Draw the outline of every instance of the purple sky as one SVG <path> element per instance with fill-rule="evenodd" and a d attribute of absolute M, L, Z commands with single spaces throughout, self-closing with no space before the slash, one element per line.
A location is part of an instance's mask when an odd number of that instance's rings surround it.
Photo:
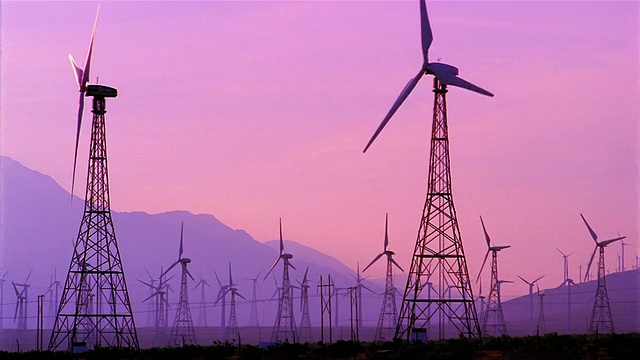
<path fill-rule="evenodd" d="M 112 208 L 154 213 L 177 209 L 212 214 L 231 227 L 244 229 L 261 242 L 276 238 L 278 216 L 283 218 L 284 236 L 330 254 L 352 267 L 367 263 L 382 250 L 385 211 L 390 213 L 390 248 L 397 252 L 397 261 L 408 270 L 425 196 L 432 102 L 431 79 L 423 79 L 368 152 L 361 151 L 408 79 L 418 71 L 421 64 L 418 1 L 286 2 L 103 2 L 94 47 L 91 80 L 118 88 L 120 96 L 107 104 Z M 562 259 L 554 248 L 577 253 L 570 258 L 571 276 L 577 279 L 579 263 L 586 263 L 594 245 L 578 214 L 582 212 L 603 240 L 619 233 L 638 244 L 639 6 L 637 2 L 428 2 L 434 37 L 429 57 L 460 67 L 460 76 L 496 94 L 492 99 L 457 88 L 450 89 L 448 101 L 454 196 L 470 271 L 475 279 L 486 250 L 478 215 L 482 215 L 496 245 L 513 245 L 500 254 L 501 277 L 516 280 L 515 272 L 528 279 L 547 274 L 540 285 L 551 286 L 562 281 Z M 87 2 L 1 3 L 0 153 L 48 175 L 70 190 L 78 90 L 66 55 L 70 53 L 83 65 L 97 4 Z M 81 135 L 76 193 L 83 195 L 90 130 L 86 120 Z M 616 244 L 607 251 L 608 268 L 614 268 L 620 246 Z M 637 248 L 626 248 L 627 268 L 633 262 Z M 525 292 L 525 285 L 518 283 L 503 292 Z M 374 266 L 371 274 L 382 277 L 384 265 Z"/>

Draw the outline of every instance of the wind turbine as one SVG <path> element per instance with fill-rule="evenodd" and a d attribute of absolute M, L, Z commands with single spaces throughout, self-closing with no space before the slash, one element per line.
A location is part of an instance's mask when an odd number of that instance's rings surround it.
<path fill-rule="evenodd" d="M 300 287 L 301 295 L 301 300 L 300 307 L 302 315 L 299 331 L 300 335 L 299 336 L 301 342 L 305 343 L 309 343 L 313 341 L 313 337 L 311 327 L 309 311 L 308 290 L 311 287 L 308 284 L 308 279 L 307 277 L 309 268 L 307 266 L 302 282 L 297 281 Z"/>
<path fill-rule="evenodd" d="M 506 334 L 506 328 L 502 311 L 499 287 L 501 283 L 498 276 L 498 260 L 497 255 L 499 251 L 510 247 L 510 245 L 498 246 L 491 246 L 491 240 L 481 216 L 480 218 L 488 248 L 482 265 L 476 281 L 478 282 L 490 253 L 492 254 L 491 267 L 491 285 L 489 294 L 487 300 L 487 306 L 484 314 L 485 318 L 483 322 L 483 331 L 484 335 L 493 336 L 498 336 Z"/>
<path fill-rule="evenodd" d="M 566 254 L 557 248 L 556 249 L 557 251 L 561 253 L 563 258 L 564 274 L 563 284 L 565 284 L 569 278 L 569 271 L 568 260 L 569 256 L 573 255 L 574 254 L 573 252 L 568 254 Z M 588 275 L 588 270 L 587 273 Z"/>
<path fill-rule="evenodd" d="M 289 276 L 289 267 L 296 269 L 289 261 L 293 256 L 292 254 L 284 253 L 284 244 L 282 234 L 282 223 L 280 218 L 279 224 L 280 234 L 280 247 L 279 256 L 265 276 L 265 280 L 281 259 L 283 262 L 283 272 L 282 285 L 279 300 L 278 311 L 272 334 L 271 341 L 276 342 L 285 341 L 296 342 L 296 328 L 293 310 L 291 291 L 291 287 Z"/>
<path fill-rule="evenodd" d="M 32 270 L 28 275 L 25 280 L 23 284 L 12 282 L 13 287 L 15 291 L 16 297 L 16 305 L 14 317 L 14 322 L 18 319 L 17 332 L 17 340 L 19 343 L 18 347 L 25 346 L 27 341 L 27 330 L 28 308 L 28 288 L 31 286 L 27 283 L 32 273 Z M 20 291 L 17 287 L 21 287 Z"/>
<path fill-rule="evenodd" d="M 256 276 L 257 277 L 245 279 L 252 281 L 252 294 L 251 307 L 249 319 L 249 326 L 257 327 L 259 330 L 259 320 L 257 302 L 257 291 L 261 291 L 258 284 L 258 280 L 262 271 L 261 269 Z"/>
<path fill-rule="evenodd" d="M 225 336 L 224 334 L 225 341 L 232 342 L 230 341 L 237 340 L 234 336 L 238 335 L 238 327 L 236 313 L 236 296 L 245 300 L 247 299 L 237 291 L 236 284 L 234 283 L 232 278 L 231 263 L 229 263 L 229 283 L 223 286 L 222 285 L 217 297 L 216 303 L 222 299 L 224 304 L 224 299 L 229 292 L 231 296 L 230 309 L 229 326 L 225 328 Z M 216 273 L 216 278 L 219 280 Z M 224 312 L 224 305 L 223 310 Z"/>
<path fill-rule="evenodd" d="M 439 338 L 444 339 L 444 331 L 445 319 L 456 328 L 457 332 L 469 338 L 478 338 L 480 334 L 469 276 L 452 195 L 447 117 L 446 96 L 448 86 L 460 87 L 487 96 L 493 96 L 493 94 L 459 77 L 457 68 L 451 65 L 438 62 L 430 62 L 428 54 L 433 40 L 433 36 L 427 12 L 425 0 L 420 0 L 420 14 L 423 63 L 416 76 L 410 79 L 364 148 L 363 153 L 367 150 L 416 86 L 424 75 L 433 75 L 434 98 L 431 145 L 429 165 L 427 194 L 402 303 L 395 337 L 408 339 L 422 332 L 432 316 L 439 319 Z M 436 287 L 440 290 L 453 283 L 457 290 L 452 300 L 445 299 L 441 293 L 435 301 L 427 301 L 425 290 L 422 286 L 432 273 L 438 275 Z M 426 309 L 432 304 L 436 304 L 436 313 L 431 313 Z M 442 276 L 445 271 L 453 277 Z"/>
<path fill-rule="evenodd" d="M 634 246 L 633 244 L 625 243 L 623 239 L 621 241 L 621 265 L 620 263 L 621 270 L 623 273 L 626 269 L 625 268 L 625 246 Z M 619 233 L 618 236 L 620 236 Z"/>
<path fill-rule="evenodd" d="M 178 260 L 169 267 L 161 276 L 164 276 L 177 265 L 181 264 L 181 283 L 178 306 L 176 311 L 176 315 L 169 339 L 169 345 L 176 346 L 190 344 L 197 344 L 189 305 L 188 296 L 187 275 L 194 283 L 195 280 L 188 270 L 187 265 L 191 262 L 190 258 L 183 257 L 183 244 L 184 222 L 181 225 L 179 253 Z"/>
<path fill-rule="evenodd" d="M 362 329 L 363 316 L 362 315 L 362 289 L 365 289 L 371 293 L 375 295 L 375 292 L 362 283 L 369 277 L 361 277 L 360 272 L 359 263 L 357 263 L 357 277 L 352 276 L 356 282 L 356 287 L 358 303 L 358 329 Z"/>
<path fill-rule="evenodd" d="M 541 292 L 538 286 L 538 284 L 536 284 L 536 286 L 539 298 L 539 316 L 537 328 L 537 335 L 544 334 L 546 333 L 546 324 L 544 312 L 544 296 L 545 296 L 544 292 Z"/>
<path fill-rule="evenodd" d="M 154 336 L 152 344 L 153 347 L 163 347 L 168 345 L 166 330 L 168 326 L 168 313 L 169 303 L 166 295 L 169 289 L 167 282 L 171 280 L 174 276 L 172 276 L 167 279 L 163 277 L 164 272 L 161 267 L 160 276 L 157 280 L 154 280 L 149 273 L 152 282 L 148 283 L 138 279 L 138 281 L 154 290 L 148 297 L 143 300 L 143 304 L 152 298 L 154 298 L 153 308 L 155 316 L 154 329 Z M 159 282 L 157 286 L 153 285 L 155 281 Z"/>
<path fill-rule="evenodd" d="M 533 290 L 534 284 L 535 286 L 537 282 L 544 277 L 544 275 L 530 282 L 526 280 L 522 277 L 520 275 L 516 275 L 529 286 L 530 308 L 529 334 L 533 336 Z"/>
<path fill-rule="evenodd" d="M 4 329 L 3 324 L 4 314 L 3 310 L 4 306 L 4 283 L 6 280 L 6 276 L 8 272 L 8 270 L 1 276 L 0 277 L 0 329 Z"/>
<path fill-rule="evenodd" d="M 199 322 L 200 326 L 208 327 L 207 316 L 206 302 L 205 291 L 205 286 L 210 287 L 209 283 L 200 276 L 200 281 L 194 286 L 193 290 L 196 290 L 199 285 L 201 288 L 200 306 L 199 315 Z"/>
<path fill-rule="evenodd" d="M 73 198 L 74 191 L 75 179 L 80 131 L 81 129 L 84 105 L 84 101 L 88 81 L 89 83 L 91 59 L 93 45 L 100 9 L 100 4 L 98 7 L 90 40 L 89 47 L 85 63 L 84 68 L 79 67 L 70 53 L 69 55 L 69 59 L 74 72 L 75 77 L 79 90 L 79 102 L 77 118 L 76 140 L 75 142 L 74 159 L 72 179 L 71 195 Z"/>
<path fill-rule="evenodd" d="M 626 236 L 620 236 L 604 241 L 598 242 L 598 236 L 588 223 L 582 214 L 580 214 L 589 232 L 595 243 L 594 249 L 587 267 L 587 273 L 588 273 L 596 253 L 599 249 L 598 274 L 598 279 L 596 294 L 589 327 L 590 332 L 614 332 L 614 328 L 606 285 L 605 278 L 605 257 L 604 252 L 606 246 L 619 240 L 626 238 Z"/>
<path fill-rule="evenodd" d="M 363 273 L 372 265 L 384 255 L 387 259 L 386 273 L 385 290 L 380 315 L 374 339 L 376 341 L 390 341 L 394 336 L 397 324 L 398 315 L 396 305 L 395 297 L 396 289 L 393 283 L 393 265 L 404 272 L 400 266 L 393 258 L 394 252 L 388 249 L 389 242 L 388 235 L 388 212 L 385 219 L 385 232 L 383 252 L 377 255 L 372 262 L 364 268 Z"/>

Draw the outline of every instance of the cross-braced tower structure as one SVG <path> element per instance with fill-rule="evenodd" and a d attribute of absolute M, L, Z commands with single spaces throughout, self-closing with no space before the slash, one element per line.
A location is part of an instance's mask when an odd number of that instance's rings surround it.
<path fill-rule="evenodd" d="M 238 296 L 243 297 L 237 293 L 237 289 L 235 287 L 230 289 L 231 295 L 229 322 L 227 328 L 226 327 L 225 341 L 230 342 L 239 341 L 239 331 L 236 313 L 236 297 Z"/>
<path fill-rule="evenodd" d="M 396 337 L 410 339 L 413 329 L 426 328 L 429 321 L 437 318 L 438 328 L 437 334 L 429 337 L 443 339 L 448 336 L 456 336 L 460 335 L 471 338 L 478 338 L 480 334 L 471 286 L 452 194 L 446 102 L 447 86 L 435 77 L 434 82 L 435 99 L 434 104 L 427 195 L 405 289 L 396 333 Z M 439 297 L 429 299 L 424 284 L 427 282 L 434 282 Z M 452 290 L 451 299 L 445 298 L 445 290 L 450 285 L 456 286 Z M 446 334 L 444 327 L 447 323 L 454 327 L 455 334 Z M 426 309 L 431 304 L 430 311 Z"/>
<path fill-rule="evenodd" d="M 17 343 L 18 341 L 18 350 L 27 346 L 27 316 L 28 294 L 28 289 L 29 285 L 25 284 L 19 284 L 12 282 L 15 291 L 16 297 L 16 311 L 14 317 L 14 323 L 17 319 L 16 338 Z M 21 287 L 20 291 L 17 287 Z"/>
<path fill-rule="evenodd" d="M 397 307 L 395 299 L 396 289 L 393 283 L 393 265 L 404 271 L 393 258 L 394 252 L 387 249 L 389 243 L 388 234 L 388 213 L 385 220 L 385 229 L 384 248 L 383 252 L 377 255 L 374 259 L 363 271 L 364 272 L 379 259 L 384 255 L 387 257 L 385 284 L 385 291 L 383 295 L 383 301 L 374 339 L 374 341 L 389 341 L 393 339 L 396 329 L 398 316 Z"/>
<path fill-rule="evenodd" d="M 544 308 L 544 292 L 540 292 L 539 288 L 537 288 L 538 292 L 539 300 L 539 317 L 537 325 L 537 333 L 538 335 L 542 335 L 546 334 L 547 330 L 546 329 L 546 324 Z"/>
<path fill-rule="evenodd" d="M 188 270 L 187 265 L 191 262 L 191 258 L 182 257 L 183 249 L 183 225 L 182 223 L 181 230 L 179 256 L 177 261 L 168 268 L 163 275 L 165 275 L 177 264 L 181 264 L 181 284 L 178 305 L 174 322 L 169 339 L 169 346 L 178 346 L 190 344 L 196 344 L 196 339 L 189 305 L 188 294 L 188 276 L 194 281 L 195 280 Z"/>
<path fill-rule="evenodd" d="M 310 320 L 308 293 L 309 286 L 307 277 L 308 273 L 308 268 L 307 268 L 304 275 L 302 282 L 299 282 L 301 293 L 301 306 L 302 316 L 299 329 L 299 338 L 300 342 L 305 343 L 313 341 L 313 337 Z"/>
<path fill-rule="evenodd" d="M 5 271 L 3 275 L 0 278 L 0 329 L 4 328 L 3 324 L 4 314 L 3 310 L 4 306 L 4 283 L 6 280 L 6 276 L 8 272 L 9 271 Z"/>
<path fill-rule="evenodd" d="M 152 308 L 154 319 L 154 335 L 152 343 L 152 347 L 163 347 L 168 345 L 167 336 L 167 325 L 168 315 L 167 311 L 169 306 L 166 294 L 168 290 L 168 284 L 165 283 L 172 278 L 166 279 L 163 276 L 163 271 L 161 268 L 160 277 L 157 281 L 158 285 L 154 285 L 155 280 L 149 275 L 151 282 L 149 283 L 139 280 L 143 284 L 148 286 L 151 290 L 151 294 L 147 298 L 142 301 L 145 302 L 152 300 Z"/>
<path fill-rule="evenodd" d="M 256 277 L 248 280 L 252 280 L 252 296 L 250 313 L 249 320 L 249 326 L 255 327 L 259 327 L 259 321 L 257 301 L 257 295 L 258 281 L 260 274 L 261 270 Z"/>
<path fill-rule="evenodd" d="M 296 268 L 289 262 L 293 255 L 284 252 L 284 244 L 282 236 L 281 218 L 280 221 L 280 252 L 279 256 L 269 271 L 265 276 L 265 280 L 280 260 L 283 259 L 283 271 L 282 284 L 279 299 L 278 311 L 276 317 L 271 339 L 272 342 L 280 342 L 284 341 L 293 342 L 297 342 L 297 333 L 293 310 L 293 302 L 291 290 L 291 285 L 289 275 L 289 266 Z"/>
<path fill-rule="evenodd" d="M 84 342 L 89 347 L 97 346 L 106 347 L 123 347 L 138 348 L 138 340 L 124 273 L 113 224 L 110 207 L 105 118 L 106 108 L 106 98 L 117 97 L 117 89 L 100 85 L 88 85 L 85 95 L 93 97 L 93 118 L 84 213 L 75 245 L 49 345 L 49 350 L 70 349 L 73 343 Z M 91 299 L 90 294 L 94 296 L 93 307 L 86 309 Z"/>
<path fill-rule="evenodd" d="M 606 246 L 616 241 L 626 238 L 624 236 L 598 242 L 598 236 L 588 223 L 582 214 L 580 214 L 587 228 L 595 243 L 595 247 L 589 262 L 586 273 L 588 274 L 597 250 L 599 252 L 597 286 L 594 304 L 589 325 L 589 331 L 594 333 L 601 332 L 614 332 L 614 327 L 606 285 L 605 259 L 604 252 Z"/>

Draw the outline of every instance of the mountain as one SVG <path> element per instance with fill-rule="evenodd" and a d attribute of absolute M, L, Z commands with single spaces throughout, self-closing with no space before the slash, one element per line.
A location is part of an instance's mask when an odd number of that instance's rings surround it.
<path fill-rule="evenodd" d="M 219 288 L 214 275 L 214 270 L 223 282 L 227 281 L 228 263 L 232 264 L 234 280 L 238 283 L 239 292 L 251 299 L 251 282 L 247 280 L 262 271 L 262 278 L 278 256 L 278 241 L 260 243 L 243 230 L 230 228 L 211 215 L 190 213 L 186 211 L 174 211 L 158 214 L 150 214 L 143 212 L 112 212 L 114 225 L 132 304 L 138 325 L 147 324 L 148 305 L 141 302 L 149 295 L 147 287 L 135 279 L 148 280 L 147 270 L 156 278 L 162 267 L 166 268 L 177 260 L 180 235 L 180 224 L 184 221 L 184 256 L 192 259 L 189 269 L 197 281 L 202 276 L 214 287 L 207 289 L 210 304 Z M 7 281 L 22 282 L 32 270 L 29 305 L 35 315 L 35 297 L 47 290 L 55 269 L 58 280 L 64 281 L 68 268 L 83 211 L 83 201 L 77 197 L 71 202 L 69 193 L 62 188 L 49 176 L 29 169 L 9 157 L 0 156 L 0 269 L 8 270 Z M 338 286 L 353 285 L 355 272 L 334 258 L 293 241 L 286 241 L 286 251 L 294 254 L 292 261 L 297 268 L 289 273 L 293 283 L 302 277 L 306 267 L 310 268 L 310 280 L 330 273 Z M 13 327 L 12 315 L 15 299 L 12 292 L 4 291 L 4 326 Z M 192 315 L 197 325 L 200 296 L 200 291 L 192 291 L 194 284 L 190 284 Z M 272 279 L 261 283 L 260 298 L 269 297 L 276 290 Z M 177 301 L 179 285 L 179 266 L 171 271 L 176 275 L 171 283 L 175 293 L 170 293 L 170 303 Z M 240 325 L 246 324 L 250 307 L 244 302 L 238 304 L 238 320 Z M 213 316 L 220 306 L 209 305 L 208 314 L 209 324 L 218 323 Z M 271 323 L 276 309 L 264 308 L 269 315 L 262 323 Z M 283 267 L 279 263 L 273 273 L 279 283 Z M 377 291 L 383 288 L 370 282 L 368 286 Z M 319 308 L 313 288 L 313 308 Z M 29 327 L 35 328 L 35 319 L 29 319 Z M 378 304 L 370 306 L 378 312 Z M 270 301 L 269 306 L 275 307 L 275 301 Z M 274 225 L 274 235 L 278 231 Z"/>

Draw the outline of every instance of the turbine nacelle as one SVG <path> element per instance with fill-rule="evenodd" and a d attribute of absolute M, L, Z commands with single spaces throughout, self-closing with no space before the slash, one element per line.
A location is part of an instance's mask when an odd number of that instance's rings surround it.
<path fill-rule="evenodd" d="M 459 71 L 457 67 L 447 64 L 437 62 L 439 63 L 424 63 L 423 68 L 426 74 L 430 74 L 436 76 L 436 77 L 445 75 L 454 76 L 458 75 Z"/>

